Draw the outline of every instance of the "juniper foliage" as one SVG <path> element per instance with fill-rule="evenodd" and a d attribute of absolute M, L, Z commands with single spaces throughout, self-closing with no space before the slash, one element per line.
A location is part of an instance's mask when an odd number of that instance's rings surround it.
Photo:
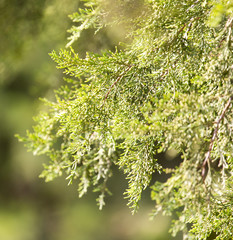
<path fill-rule="evenodd" d="M 65 173 L 70 184 L 77 180 L 80 198 L 91 187 L 99 193 L 98 202 L 100 209 L 104 204 L 104 196 L 109 193 L 107 183 L 112 174 L 112 166 L 117 165 L 123 170 L 128 180 L 128 187 L 125 193 L 133 212 L 137 210 L 143 190 L 151 186 L 151 196 L 155 203 L 154 215 L 161 211 L 166 215 L 178 214 L 171 228 L 172 236 L 181 230 L 188 239 L 206 239 L 215 233 L 217 239 L 231 239 L 233 230 L 233 175 L 233 115 L 232 108 L 233 60 L 232 27 L 233 17 L 232 12 L 233 2 L 225 0 L 146 0 L 142 1 L 114 0 L 85 0 L 86 8 L 72 15 L 71 19 L 78 24 L 70 29 L 68 48 L 57 53 L 52 51 L 51 57 L 68 77 L 65 85 L 56 91 L 56 102 L 46 101 L 50 109 L 35 118 L 36 124 L 32 132 L 27 132 L 27 137 L 21 139 L 32 152 L 37 155 L 43 154 L 48 155 L 51 161 L 45 168 L 41 175 L 47 182 Z M 83 59 L 69 46 L 80 37 L 81 32 L 88 28 L 94 28 L 98 31 L 114 24 L 124 24 L 127 28 L 130 41 L 123 50 L 107 51 L 102 54 L 87 53 Z M 175 149 L 182 157 L 182 163 L 175 169 L 164 169 L 156 160 L 156 153 L 165 152 L 170 149 Z M 152 174 L 157 171 L 164 171 L 173 173 L 165 183 L 152 182 Z"/>

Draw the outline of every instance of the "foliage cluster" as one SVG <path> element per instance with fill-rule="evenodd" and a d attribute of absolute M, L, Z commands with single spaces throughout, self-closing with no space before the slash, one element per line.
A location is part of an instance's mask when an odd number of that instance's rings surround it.
<path fill-rule="evenodd" d="M 232 198 L 233 174 L 233 138 L 232 85 L 233 81 L 232 26 L 232 1 L 188 0 L 148 0 L 140 1 L 114 0 L 85 0 L 86 9 L 72 15 L 71 19 L 79 24 L 70 30 L 71 34 L 68 47 L 80 36 L 81 32 L 88 28 L 94 28 L 99 31 L 108 25 L 124 23 L 127 28 L 130 44 L 126 45 L 123 50 L 107 51 L 101 54 L 89 53 L 83 58 L 71 48 L 51 53 L 52 58 L 67 76 L 65 85 L 56 91 L 56 102 L 44 100 L 48 106 L 48 111 L 42 113 L 35 119 L 37 123 L 32 132 L 28 132 L 26 138 L 21 138 L 35 155 L 44 154 L 48 155 L 51 161 L 45 168 L 41 175 L 47 182 L 65 173 L 69 182 L 78 181 L 79 196 L 85 194 L 90 186 L 99 193 L 98 202 L 100 209 L 104 204 L 104 195 L 109 192 L 107 182 L 112 174 L 112 165 L 118 165 L 124 172 L 128 181 L 128 188 L 125 193 L 133 212 L 137 210 L 143 189 L 151 186 L 151 197 L 156 203 L 154 214 L 160 211 L 169 216 L 177 211 L 177 218 L 173 223 L 170 232 L 174 235 L 181 230 L 188 239 L 205 239 L 209 236 L 215 234 L 217 239 L 230 239 L 233 231 Z M 171 148 L 181 155 L 183 162 L 175 169 L 164 169 L 156 160 L 156 153 L 165 152 Z M 173 173 L 165 183 L 151 181 L 154 171 Z"/>

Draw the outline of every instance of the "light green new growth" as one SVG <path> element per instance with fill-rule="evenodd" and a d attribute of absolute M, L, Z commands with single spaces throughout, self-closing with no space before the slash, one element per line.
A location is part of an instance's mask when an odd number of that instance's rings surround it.
<path fill-rule="evenodd" d="M 86 9 L 72 15 L 72 20 L 81 24 L 72 28 L 69 46 L 76 40 L 85 29 L 93 27 L 100 31 L 107 25 L 125 23 L 128 27 L 128 35 L 132 42 L 123 50 L 107 51 L 100 55 L 88 52 L 83 59 L 71 48 L 51 53 L 51 57 L 70 79 L 66 79 L 67 84 L 56 91 L 56 102 L 47 102 L 49 110 L 41 114 L 35 119 L 37 124 L 24 140 L 28 148 L 36 155 L 45 154 L 52 159 L 41 175 L 47 182 L 65 173 L 70 184 L 77 179 L 80 197 L 86 193 L 90 187 L 99 192 L 98 204 L 102 209 L 105 194 L 109 193 L 107 183 L 112 174 L 112 165 L 118 165 L 124 172 L 128 180 L 128 188 L 125 193 L 132 211 L 137 210 L 142 191 L 152 185 L 151 197 L 156 203 L 154 214 L 160 211 L 169 216 L 177 211 L 177 219 L 173 223 L 171 231 L 173 235 L 182 230 L 188 239 L 205 239 L 209 236 L 215 234 L 217 239 L 231 239 L 233 230 L 233 113 L 232 109 L 233 95 L 233 57 L 232 30 L 233 18 L 232 11 L 233 5 L 232 1 L 196 0 L 148 0 L 140 1 L 114 0 L 86 0 Z M 172 175 L 165 183 L 151 182 L 153 173 L 164 169 L 157 163 L 156 154 L 169 149 L 175 149 L 181 156 L 183 160 L 179 167 L 172 170 Z M 140 5 L 140 10 L 134 8 L 134 3 Z M 127 11 L 133 13 L 127 15 Z"/>

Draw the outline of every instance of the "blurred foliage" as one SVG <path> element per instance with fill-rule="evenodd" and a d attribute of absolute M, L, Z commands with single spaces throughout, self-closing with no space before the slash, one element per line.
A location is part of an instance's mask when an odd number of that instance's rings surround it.
<path fill-rule="evenodd" d="M 0 0 L 0 53 L 0 159 L 1 163 L 0 176 L 0 239 L 9 240 L 75 240 L 110 239 L 114 240 L 135 239 L 145 240 L 156 239 L 168 239 L 166 233 L 170 219 L 162 217 L 154 222 L 149 222 L 147 218 L 147 212 L 132 217 L 127 209 L 122 207 L 125 203 L 121 198 L 123 189 L 126 183 L 118 179 L 123 177 L 116 171 L 115 176 L 112 180 L 111 184 L 115 197 L 106 199 L 112 204 L 101 213 L 93 204 L 96 194 L 77 200 L 77 191 L 75 185 L 67 189 L 63 177 L 51 183 L 44 184 L 38 177 L 42 170 L 41 161 L 48 162 L 46 157 L 37 158 L 26 152 L 14 137 L 15 133 L 23 134 L 32 124 L 32 115 L 45 108 L 37 98 L 45 96 L 50 99 L 54 99 L 53 90 L 62 84 L 62 73 L 56 69 L 56 66 L 48 54 L 54 50 L 58 50 L 66 45 L 69 34 L 65 31 L 71 28 L 72 23 L 68 16 L 79 8 L 83 8 L 83 3 L 71 0 Z M 94 29 L 86 30 L 78 41 L 73 44 L 73 48 L 78 51 L 84 57 L 87 50 L 100 53 L 105 48 L 113 50 L 115 45 L 125 37 L 126 31 L 123 25 L 105 29 L 100 33 L 93 35 Z M 158 224 L 158 228 L 154 228 L 154 224 Z"/>
<path fill-rule="evenodd" d="M 221 22 L 224 21 L 224 17 L 225 18 L 232 15 L 233 9 L 233 1 L 229 0 L 223 0 L 219 1 L 213 0 L 213 7 L 212 7 L 208 22 L 210 26 L 214 27 L 218 27 Z"/>

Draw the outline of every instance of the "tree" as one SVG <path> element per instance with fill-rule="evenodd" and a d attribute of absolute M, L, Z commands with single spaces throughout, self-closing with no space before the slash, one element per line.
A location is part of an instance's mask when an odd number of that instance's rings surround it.
<path fill-rule="evenodd" d="M 177 217 L 170 228 L 173 235 L 182 230 L 186 239 L 207 239 L 210 235 L 216 239 L 230 239 L 233 231 L 232 199 L 233 173 L 233 144 L 232 79 L 233 75 L 232 32 L 232 2 L 224 0 L 219 1 L 181 0 L 150 0 L 138 1 L 116 0 L 85 0 L 86 9 L 73 14 L 70 18 L 79 25 L 71 27 L 68 48 L 57 53 L 52 51 L 51 56 L 58 66 L 67 75 L 66 84 L 56 91 L 56 101 L 44 100 L 49 109 L 35 118 L 36 124 L 32 132 L 27 131 L 27 137 L 20 138 L 35 155 L 45 154 L 51 159 L 50 164 L 45 166 L 42 176 L 47 182 L 65 173 L 70 184 L 74 180 L 78 181 L 78 188 L 80 198 L 91 187 L 99 193 L 98 204 L 101 210 L 104 204 L 104 195 L 110 193 L 107 186 L 108 180 L 112 174 L 112 166 L 116 165 L 123 170 L 128 180 L 128 188 L 125 193 L 133 212 L 137 211 L 143 189 L 151 187 L 151 197 L 156 203 L 154 214 L 161 211 L 168 216 L 176 212 Z M 85 29 L 94 28 L 98 31 L 115 24 L 123 25 L 128 31 L 128 44 L 116 47 L 115 51 L 106 51 L 101 54 L 88 53 L 82 58 L 70 47 Z M 175 169 L 166 169 L 156 161 L 156 154 L 170 150 L 171 148 L 181 155 L 182 163 Z M 155 171 L 171 174 L 166 182 L 152 182 L 152 176 Z"/>

